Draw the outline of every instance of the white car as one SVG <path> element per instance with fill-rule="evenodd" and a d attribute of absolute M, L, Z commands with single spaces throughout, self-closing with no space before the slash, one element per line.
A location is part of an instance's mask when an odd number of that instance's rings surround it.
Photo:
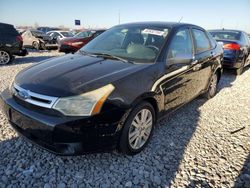
<path fill-rule="evenodd" d="M 71 32 L 67 31 L 57 30 L 52 30 L 54 31 L 50 31 L 46 33 L 48 35 L 55 39 L 60 40 L 68 37 L 72 37 L 74 36 Z"/>

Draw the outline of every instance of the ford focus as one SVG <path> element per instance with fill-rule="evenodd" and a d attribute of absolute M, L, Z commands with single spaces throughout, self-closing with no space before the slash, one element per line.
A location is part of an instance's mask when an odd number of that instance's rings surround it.
<path fill-rule="evenodd" d="M 69 54 L 44 61 L 27 68 L 19 73 L 10 87 L 1 93 L 1 106 L 13 128 L 21 135 L 39 146 L 57 154 L 66 155 L 77 155 L 92 152 L 108 151 L 116 149 L 128 155 L 134 155 L 143 150 L 150 140 L 157 122 L 166 115 L 201 95 L 208 99 L 213 97 L 216 93 L 216 89 L 222 73 L 221 61 L 223 57 L 223 49 L 203 28 L 194 25 L 181 23 L 148 22 L 118 25 L 104 32 L 74 54 Z"/>

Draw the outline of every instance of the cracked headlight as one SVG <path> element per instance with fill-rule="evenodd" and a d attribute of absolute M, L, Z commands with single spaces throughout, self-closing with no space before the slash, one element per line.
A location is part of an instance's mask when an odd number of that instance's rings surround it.
<path fill-rule="evenodd" d="M 112 84 L 108 84 L 108 85 L 92 91 L 76 96 L 61 98 L 59 98 L 53 106 L 53 109 L 55 109 L 68 116 L 89 116 L 94 115 L 99 113 L 104 103 L 108 97 L 115 88 Z"/>

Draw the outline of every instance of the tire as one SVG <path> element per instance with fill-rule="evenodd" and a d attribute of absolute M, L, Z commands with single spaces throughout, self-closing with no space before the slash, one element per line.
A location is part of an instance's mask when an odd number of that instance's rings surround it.
<path fill-rule="evenodd" d="M 246 57 L 245 57 L 241 67 L 237 69 L 236 70 L 236 75 L 241 75 L 243 72 L 246 61 Z"/>
<path fill-rule="evenodd" d="M 150 103 L 146 102 L 142 102 L 133 109 L 130 113 L 125 122 L 121 135 L 119 145 L 119 150 L 123 153 L 129 155 L 134 155 L 142 151 L 148 143 L 151 138 L 154 129 L 155 119 L 155 111 L 153 107 Z M 141 120 L 145 118 L 145 121 Z"/>
<path fill-rule="evenodd" d="M 46 48 L 45 44 L 41 42 L 40 45 L 40 49 L 42 50 L 46 50 Z"/>
<path fill-rule="evenodd" d="M 0 50 L 0 65 L 4 65 L 9 63 L 13 60 L 13 56 L 8 52 L 4 50 Z"/>
<path fill-rule="evenodd" d="M 33 48 L 35 48 L 37 50 L 41 49 L 40 48 L 40 44 L 37 42 L 33 42 L 32 44 Z"/>
<path fill-rule="evenodd" d="M 218 74 L 216 73 L 214 73 L 211 78 L 209 83 L 209 87 L 207 91 L 203 94 L 203 98 L 210 99 L 214 97 L 216 95 L 218 82 Z"/>

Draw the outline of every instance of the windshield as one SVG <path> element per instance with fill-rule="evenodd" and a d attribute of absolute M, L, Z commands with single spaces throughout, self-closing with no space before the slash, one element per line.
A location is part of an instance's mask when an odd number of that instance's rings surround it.
<path fill-rule="evenodd" d="M 65 37 L 73 37 L 74 35 L 72 33 L 68 32 L 61 32 L 61 34 Z"/>
<path fill-rule="evenodd" d="M 108 54 L 122 58 L 131 61 L 135 62 L 142 63 L 154 62 L 162 47 L 167 36 L 169 32 L 169 28 L 165 27 L 151 26 L 144 25 L 132 26 L 127 25 L 125 26 L 118 26 L 110 29 L 105 32 L 93 40 L 82 48 L 80 49 L 86 52 L 95 54 L 96 53 L 103 53 Z"/>
<path fill-rule="evenodd" d="M 236 31 L 211 31 L 210 34 L 217 40 L 221 39 L 222 40 L 240 40 L 240 32 Z"/>
<path fill-rule="evenodd" d="M 90 36 L 91 35 L 91 31 L 82 31 L 84 32 L 80 32 L 75 35 L 75 37 L 81 37 L 85 38 Z"/>

